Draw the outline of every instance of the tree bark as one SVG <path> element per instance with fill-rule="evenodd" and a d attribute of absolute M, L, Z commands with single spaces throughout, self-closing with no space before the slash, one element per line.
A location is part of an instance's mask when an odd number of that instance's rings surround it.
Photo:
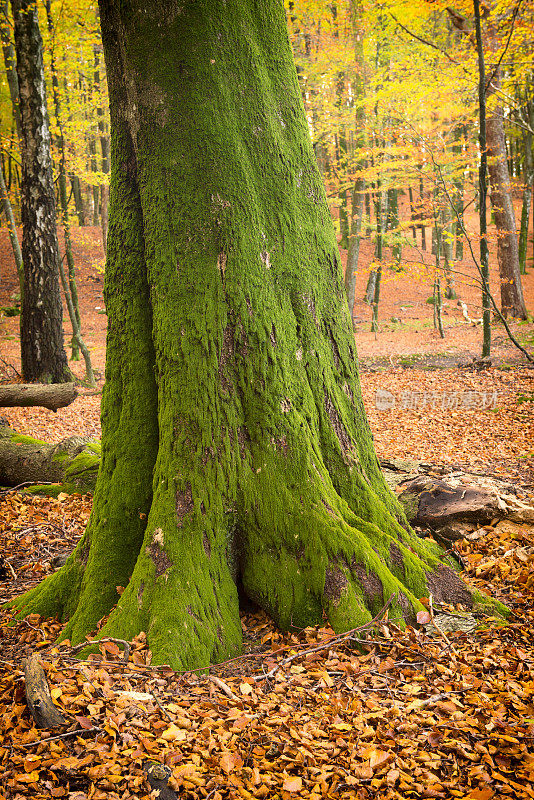
<path fill-rule="evenodd" d="M 522 289 L 519 262 L 518 239 L 506 155 L 502 101 L 495 96 L 487 117 L 486 134 L 488 153 L 488 171 L 491 189 L 491 201 L 494 219 L 497 230 L 497 253 L 499 268 L 501 292 L 501 310 L 504 318 L 513 317 L 526 320 L 527 314 Z M 500 89 L 501 81 L 500 66 L 493 71 L 493 77 L 488 86 L 486 94 L 488 99 Z"/>
<path fill-rule="evenodd" d="M 28 483 L 41 484 L 46 483 L 59 484 L 61 489 L 66 491 L 93 492 L 100 462 L 100 442 L 89 442 L 86 438 L 72 437 L 65 439 L 54 445 L 26 436 L 18 434 L 6 425 L 0 425 L 0 486 L 17 486 Z"/>
<path fill-rule="evenodd" d="M 79 178 L 72 172 L 69 176 L 71 183 L 72 189 L 79 226 L 82 227 L 86 225 L 86 215 Z"/>
<path fill-rule="evenodd" d="M 29 384 L 0 385 L 0 407 L 23 407 L 38 406 L 55 411 L 72 403 L 78 394 L 74 383 L 66 384 L 39 385 Z"/>
<path fill-rule="evenodd" d="M 23 376 L 29 382 L 65 382 L 72 378 L 68 365 L 63 342 L 62 308 L 58 276 L 59 253 L 56 224 L 56 204 L 50 152 L 50 136 L 46 97 L 41 37 L 38 24 L 36 0 L 13 0 L 15 42 L 22 128 L 22 253 L 24 268 L 24 291 L 22 301 L 21 330 L 21 357 Z"/>
<path fill-rule="evenodd" d="M 111 198 L 106 287 L 109 322 L 106 380 L 103 398 L 103 452 L 90 525 L 66 565 L 17 602 L 19 610 L 70 618 L 63 635 L 78 643 L 111 611 L 99 634 L 128 639 L 145 629 L 154 662 L 191 670 L 239 652 L 241 640 L 237 584 L 284 629 L 321 623 L 325 616 L 340 632 L 367 620 L 391 597 L 390 620 L 414 620 L 423 596 L 472 606 L 478 598 L 441 559 L 441 551 L 409 530 L 404 513 L 382 477 L 362 403 L 354 345 L 335 236 L 307 128 L 281 4 L 273 0 L 188 0 L 163 7 L 157 0 L 101 0 L 100 11 L 110 94 L 112 133 Z"/>
<path fill-rule="evenodd" d="M 526 274 L 526 260 L 528 245 L 528 231 L 534 183 L 533 135 L 532 130 L 534 126 L 534 100 L 527 97 L 525 101 L 526 116 L 528 121 L 529 129 L 523 131 L 523 144 L 524 148 L 523 169 L 523 195 L 519 242 L 518 246 L 520 270 L 521 274 Z"/>

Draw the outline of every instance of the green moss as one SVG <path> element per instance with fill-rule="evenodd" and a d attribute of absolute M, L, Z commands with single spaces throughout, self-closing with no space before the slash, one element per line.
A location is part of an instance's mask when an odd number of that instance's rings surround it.
<path fill-rule="evenodd" d="M 419 496 L 416 494 L 404 491 L 398 498 L 403 507 L 408 522 L 412 522 L 417 516 L 419 508 Z"/>
<path fill-rule="evenodd" d="M 46 446 L 47 443 L 29 436 L 19 434 L 12 432 L 9 437 L 12 442 L 16 444 L 21 444 L 42 445 Z"/>
<path fill-rule="evenodd" d="M 47 496 L 57 498 L 59 494 L 65 491 L 65 488 L 60 484 L 37 484 L 35 485 L 26 487 L 23 492 L 25 493 L 38 496 Z"/>
<path fill-rule="evenodd" d="M 473 590 L 473 599 L 474 603 L 473 610 L 485 613 L 493 617 L 497 617 L 506 620 L 512 613 L 510 609 L 502 603 L 495 599 L 485 595 L 476 590 Z"/>

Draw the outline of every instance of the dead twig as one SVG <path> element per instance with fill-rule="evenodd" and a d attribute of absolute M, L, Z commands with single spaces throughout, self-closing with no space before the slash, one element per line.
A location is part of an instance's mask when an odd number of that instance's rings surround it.
<path fill-rule="evenodd" d="M 371 620 L 363 625 L 353 629 L 345 633 L 327 640 L 314 647 L 296 653 L 281 661 L 267 673 L 260 675 L 252 676 L 255 681 L 267 680 L 272 678 L 278 671 L 282 667 L 303 656 L 314 653 L 351 639 L 360 642 L 364 641 L 368 643 L 366 640 L 354 639 L 353 634 L 371 629 L 383 616 L 396 597 L 396 593 L 389 598 L 387 602 L 378 614 Z"/>
<path fill-rule="evenodd" d="M 33 742 L 22 744 L 21 747 L 28 748 L 53 741 L 69 738 L 75 736 L 92 734 L 93 733 L 102 733 L 102 729 L 98 727 L 93 727 L 88 729 L 80 728 L 50 737 L 38 739 Z"/>
<path fill-rule="evenodd" d="M 429 600 L 429 608 L 430 612 L 431 622 L 433 626 L 441 637 L 444 639 L 448 646 L 452 649 L 452 645 L 450 640 L 445 633 L 437 624 L 435 620 L 432 595 L 430 593 Z"/>
<path fill-rule="evenodd" d="M 239 698 L 234 694 L 230 688 L 226 683 L 216 676 L 209 675 L 209 680 L 214 684 L 229 697 L 232 701 L 236 702 L 240 702 Z"/>
<path fill-rule="evenodd" d="M 12 492 L 15 492 L 22 488 L 29 486 L 37 485 L 35 481 L 27 481 L 12 487 L 0 491 L 0 496 L 2 496 Z M 53 482 L 45 481 L 41 481 L 37 483 L 39 486 L 54 485 Z"/>
<path fill-rule="evenodd" d="M 128 641 L 116 638 L 107 637 L 105 638 L 83 642 L 71 648 L 71 652 L 74 654 L 83 650 L 88 647 L 95 645 L 99 645 L 103 643 L 110 642 L 118 644 L 123 646 L 124 652 L 120 663 L 126 664 L 130 653 L 131 645 Z"/>

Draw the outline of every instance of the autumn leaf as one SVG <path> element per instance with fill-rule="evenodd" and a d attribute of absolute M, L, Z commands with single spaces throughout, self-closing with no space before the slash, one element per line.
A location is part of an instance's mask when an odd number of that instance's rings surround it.
<path fill-rule="evenodd" d="M 431 616 L 429 612 L 427 611 L 419 611 L 416 616 L 417 620 L 418 623 L 422 625 L 425 624 L 429 623 L 431 620 Z"/>
<path fill-rule="evenodd" d="M 283 790 L 289 792 L 297 792 L 301 791 L 302 787 L 302 779 L 299 777 L 285 777 L 283 784 Z"/>
<path fill-rule="evenodd" d="M 93 727 L 94 725 L 93 721 L 87 717 L 83 716 L 75 716 L 74 718 L 79 724 L 83 729 L 87 729 L 87 730 Z"/>

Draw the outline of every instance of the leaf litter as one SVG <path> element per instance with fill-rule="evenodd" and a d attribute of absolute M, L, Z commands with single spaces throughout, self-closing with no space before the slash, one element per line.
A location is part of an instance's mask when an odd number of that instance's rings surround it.
<path fill-rule="evenodd" d="M 466 567 L 465 580 L 508 604 L 514 613 L 507 627 L 480 615 L 472 632 L 443 632 L 422 614 L 420 627 L 400 630 L 388 620 L 386 608 L 372 630 L 337 636 L 328 626 L 281 634 L 263 612 L 243 614 L 244 655 L 209 670 L 179 674 L 167 667 L 153 667 L 144 633 L 130 642 L 127 663 L 123 643 L 113 640 L 100 643 L 100 652 L 78 661 L 69 643 L 54 644 L 63 626 L 35 615 L 11 625 L 10 613 L 1 611 L 2 653 L 0 687 L 2 797 L 10 800 L 60 798 L 71 800 L 126 800 L 158 797 L 147 780 L 147 764 L 157 764 L 166 769 L 168 795 L 187 799 L 266 798 L 465 798 L 534 797 L 534 640 L 534 568 L 531 526 L 503 521 L 475 530 L 456 546 Z M 91 497 L 29 498 L 13 491 L 0 496 L 0 536 L 4 558 L 12 567 L 1 584 L 3 601 L 32 586 L 54 568 L 54 558 L 76 545 L 90 512 Z M 32 653 L 39 652 L 54 702 L 68 721 L 66 729 L 38 730 L 25 701 L 22 661 Z M 463 609 L 433 605 L 426 599 L 430 612 L 461 616 Z"/>

